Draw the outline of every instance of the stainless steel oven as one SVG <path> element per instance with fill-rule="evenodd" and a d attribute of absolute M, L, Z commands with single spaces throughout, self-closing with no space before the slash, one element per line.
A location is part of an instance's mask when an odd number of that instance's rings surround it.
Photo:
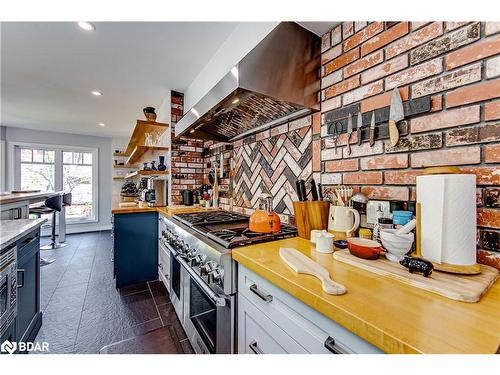
<path fill-rule="evenodd" d="M 229 354 L 234 352 L 235 307 L 235 296 L 225 295 L 221 289 L 217 290 L 214 285 L 210 286 L 188 265 L 184 259 L 180 258 L 179 261 L 181 263 L 184 277 L 183 287 L 184 295 L 184 316 L 183 318 L 185 331 L 196 353 L 213 354 Z"/>
<path fill-rule="evenodd" d="M 14 320 L 17 314 L 17 246 L 14 244 L 0 251 L 0 336 L 2 336 Z"/>
<path fill-rule="evenodd" d="M 183 319 L 183 310 L 184 290 L 183 286 L 184 280 L 184 275 L 183 270 L 174 250 L 169 248 L 170 252 L 170 282 L 169 293 L 170 299 L 178 317 L 182 324 L 184 324 Z"/>

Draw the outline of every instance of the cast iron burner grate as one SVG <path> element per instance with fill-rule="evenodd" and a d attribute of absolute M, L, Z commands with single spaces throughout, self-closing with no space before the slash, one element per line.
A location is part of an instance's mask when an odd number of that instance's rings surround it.
<path fill-rule="evenodd" d="M 253 243 L 271 241 L 295 236 L 297 232 L 295 227 L 285 224 L 281 224 L 281 228 L 280 232 L 274 233 L 259 233 L 250 231 L 247 227 L 234 228 L 210 231 L 205 232 L 207 236 L 218 243 L 227 248 L 231 248 L 235 247 L 248 245 Z"/>
<path fill-rule="evenodd" d="M 217 211 L 215 212 L 204 212 L 192 213 L 178 214 L 173 216 L 178 219 L 178 220 L 190 226 L 202 224 L 213 224 L 217 223 L 239 221 L 244 220 L 248 220 L 248 216 L 241 214 L 225 211 Z"/>

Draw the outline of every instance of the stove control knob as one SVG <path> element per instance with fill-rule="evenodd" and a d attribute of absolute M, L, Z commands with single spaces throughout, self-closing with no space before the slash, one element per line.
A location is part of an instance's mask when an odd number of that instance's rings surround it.
<path fill-rule="evenodd" d="M 216 268 L 211 271 L 208 275 L 208 283 L 210 284 L 216 282 L 214 283 L 219 283 L 223 280 L 224 270 L 220 266 L 216 266 Z"/>
<path fill-rule="evenodd" d="M 217 264 L 213 261 L 208 261 L 200 267 L 200 273 L 202 276 L 206 276 L 210 274 L 210 272 L 216 268 L 217 266 Z"/>
<path fill-rule="evenodd" d="M 195 254 L 195 255 L 191 260 L 191 267 L 200 266 L 205 262 L 206 258 L 206 255 L 204 254 Z"/>

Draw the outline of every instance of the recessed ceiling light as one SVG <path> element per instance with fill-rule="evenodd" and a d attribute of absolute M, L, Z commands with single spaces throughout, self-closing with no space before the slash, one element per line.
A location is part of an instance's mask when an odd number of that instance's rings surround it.
<path fill-rule="evenodd" d="M 93 31 L 95 30 L 95 26 L 92 23 L 84 21 L 80 21 L 82 22 L 78 22 L 78 26 L 84 30 L 89 31 Z"/>
<path fill-rule="evenodd" d="M 102 92 L 94 90 L 95 91 L 91 91 L 91 94 L 95 96 L 101 96 L 103 95 Z"/>
<path fill-rule="evenodd" d="M 106 126 L 105 125 L 104 123 L 99 123 L 98 125 L 102 127 Z"/>
<path fill-rule="evenodd" d="M 235 98 L 232 102 L 234 104 L 238 103 L 240 100 L 239 98 Z"/>
<path fill-rule="evenodd" d="M 191 134 L 195 132 L 195 129 L 191 129 L 190 132 Z"/>

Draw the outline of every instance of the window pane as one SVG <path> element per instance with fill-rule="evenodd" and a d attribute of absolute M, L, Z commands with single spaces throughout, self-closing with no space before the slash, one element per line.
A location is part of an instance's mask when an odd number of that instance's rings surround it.
<path fill-rule="evenodd" d="M 91 165 L 92 163 L 92 153 L 84 153 L 83 156 L 83 162 L 84 164 L 88 164 Z"/>
<path fill-rule="evenodd" d="M 74 165 L 64 165 L 63 170 L 63 191 L 72 193 L 72 205 L 67 207 L 66 208 L 66 215 L 68 219 L 78 219 L 93 218 L 93 207 L 92 170 L 92 166 Z M 76 156 L 79 153 L 75 153 Z M 80 158 L 82 155 L 80 152 Z"/>
<path fill-rule="evenodd" d="M 73 163 L 76 164 L 82 164 L 83 162 L 83 154 L 81 153 L 72 153 L 74 154 L 74 158 Z"/>
<path fill-rule="evenodd" d="M 55 159 L 55 152 L 53 151 L 49 151 L 45 150 L 44 155 L 44 161 L 47 163 L 53 163 Z"/>
<path fill-rule="evenodd" d="M 21 163 L 21 189 L 26 190 L 32 190 L 30 189 L 45 191 L 54 191 L 55 182 L 54 178 L 54 174 L 55 168 L 53 164 L 35 164 Z"/>
<path fill-rule="evenodd" d="M 71 164 L 72 162 L 72 152 L 63 152 L 63 163 L 67 164 Z"/>
<path fill-rule="evenodd" d="M 35 150 L 37 149 L 33 150 L 33 162 L 37 162 L 42 163 L 44 162 L 43 158 L 44 152 L 43 150 Z"/>
<path fill-rule="evenodd" d="M 21 149 L 21 161 L 24 162 L 31 162 L 32 160 L 32 150 L 30 149 Z"/>

